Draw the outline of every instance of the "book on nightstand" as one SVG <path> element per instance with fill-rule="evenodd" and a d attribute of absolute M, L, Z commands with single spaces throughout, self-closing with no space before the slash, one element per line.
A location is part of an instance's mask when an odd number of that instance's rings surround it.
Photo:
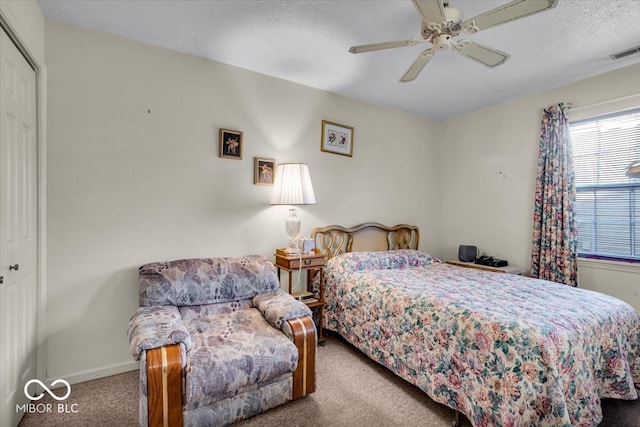
<path fill-rule="evenodd" d="M 295 299 L 304 303 L 316 302 L 318 301 L 311 292 L 303 291 L 305 292 L 298 292 L 292 293 L 292 295 Z"/>
<path fill-rule="evenodd" d="M 315 249 L 311 252 L 294 254 L 285 252 L 289 248 L 276 248 L 276 255 L 284 257 L 300 257 L 301 255 L 304 257 L 312 255 L 317 255 L 320 253 L 315 250 Z"/>
<path fill-rule="evenodd" d="M 291 254 L 287 254 L 286 252 L 286 248 L 276 248 L 276 255 L 287 257 L 285 256 L 291 256 Z"/>

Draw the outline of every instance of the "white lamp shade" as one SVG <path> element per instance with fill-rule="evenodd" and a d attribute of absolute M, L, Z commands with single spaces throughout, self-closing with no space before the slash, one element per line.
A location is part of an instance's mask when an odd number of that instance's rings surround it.
<path fill-rule="evenodd" d="M 276 172 L 270 204 L 300 205 L 315 204 L 316 202 L 308 167 L 306 164 L 294 163 L 285 163 L 278 165 Z"/>

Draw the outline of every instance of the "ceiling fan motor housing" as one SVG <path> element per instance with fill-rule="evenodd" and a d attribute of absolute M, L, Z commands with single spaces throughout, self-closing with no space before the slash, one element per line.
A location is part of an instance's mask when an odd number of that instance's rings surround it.
<path fill-rule="evenodd" d="M 447 26 L 447 31 L 453 35 L 458 35 L 462 28 L 463 19 L 463 15 L 462 11 L 456 8 L 450 7 L 443 8 L 444 9 Z"/>
<path fill-rule="evenodd" d="M 439 34 L 444 33 L 450 34 L 452 36 L 458 36 L 462 30 L 463 14 L 459 9 L 451 7 L 445 7 L 444 10 L 446 20 L 443 22 L 428 22 L 423 20 L 421 27 L 422 38 L 427 39 L 431 38 L 435 40 Z"/>

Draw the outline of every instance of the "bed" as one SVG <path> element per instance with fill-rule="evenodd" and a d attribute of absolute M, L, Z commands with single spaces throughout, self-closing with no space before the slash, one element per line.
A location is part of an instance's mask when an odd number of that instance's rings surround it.
<path fill-rule="evenodd" d="M 640 382 L 640 315 L 627 303 L 603 294 L 522 276 L 488 272 L 446 264 L 418 250 L 419 234 L 417 227 L 406 225 L 388 227 L 373 222 L 353 227 L 330 226 L 313 229 L 312 235 L 318 249 L 328 257 L 324 272 L 324 327 L 337 333 L 361 351 L 399 376 L 417 386 L 433 399 L 465 415 L 474 426 L 596 426 L 602 419 L 601 398 L 637 399 Z"/>

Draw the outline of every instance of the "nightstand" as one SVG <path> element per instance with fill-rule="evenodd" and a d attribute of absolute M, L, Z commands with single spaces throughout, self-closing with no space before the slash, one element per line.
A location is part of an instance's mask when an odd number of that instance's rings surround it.
<path fill-rule="evenodd" d="M 321 325 L 323 312 L 324 299 L 323 271 L 325 260 L 325 256 L 318 252 L 311 254 L 304 254 L 300 256 L 290 256 L 276 251 L 275 256 L 277 271 L 279 280 L 281 270 L 287 271 L 289 275 L 288 278 L 289 293 L 292 294 L 292 278 L 294 271 L 305 270 L 308 272 L 307 291 L 312 291 L 312 278 L 316 271 L 319 275 L 319 294 L 307 301 L 302 301 L 311 309 L 317 312 L 319 320 L 316 325 L 318 330 L 318 343 L 324 342 L 322 327 Z"/>
<path fill-rule="evenodd" d="M 445 263 L 462 267 L 478 269 L 491 272 L 506 273 L 510 274 L 521 275 L 523 272 L 521 268 L 516 266 L 509 265 L 504 267 L 494 267 L 477 264 L 473 262 L 464 262 L 456 260 L 449 260 Z"/>

